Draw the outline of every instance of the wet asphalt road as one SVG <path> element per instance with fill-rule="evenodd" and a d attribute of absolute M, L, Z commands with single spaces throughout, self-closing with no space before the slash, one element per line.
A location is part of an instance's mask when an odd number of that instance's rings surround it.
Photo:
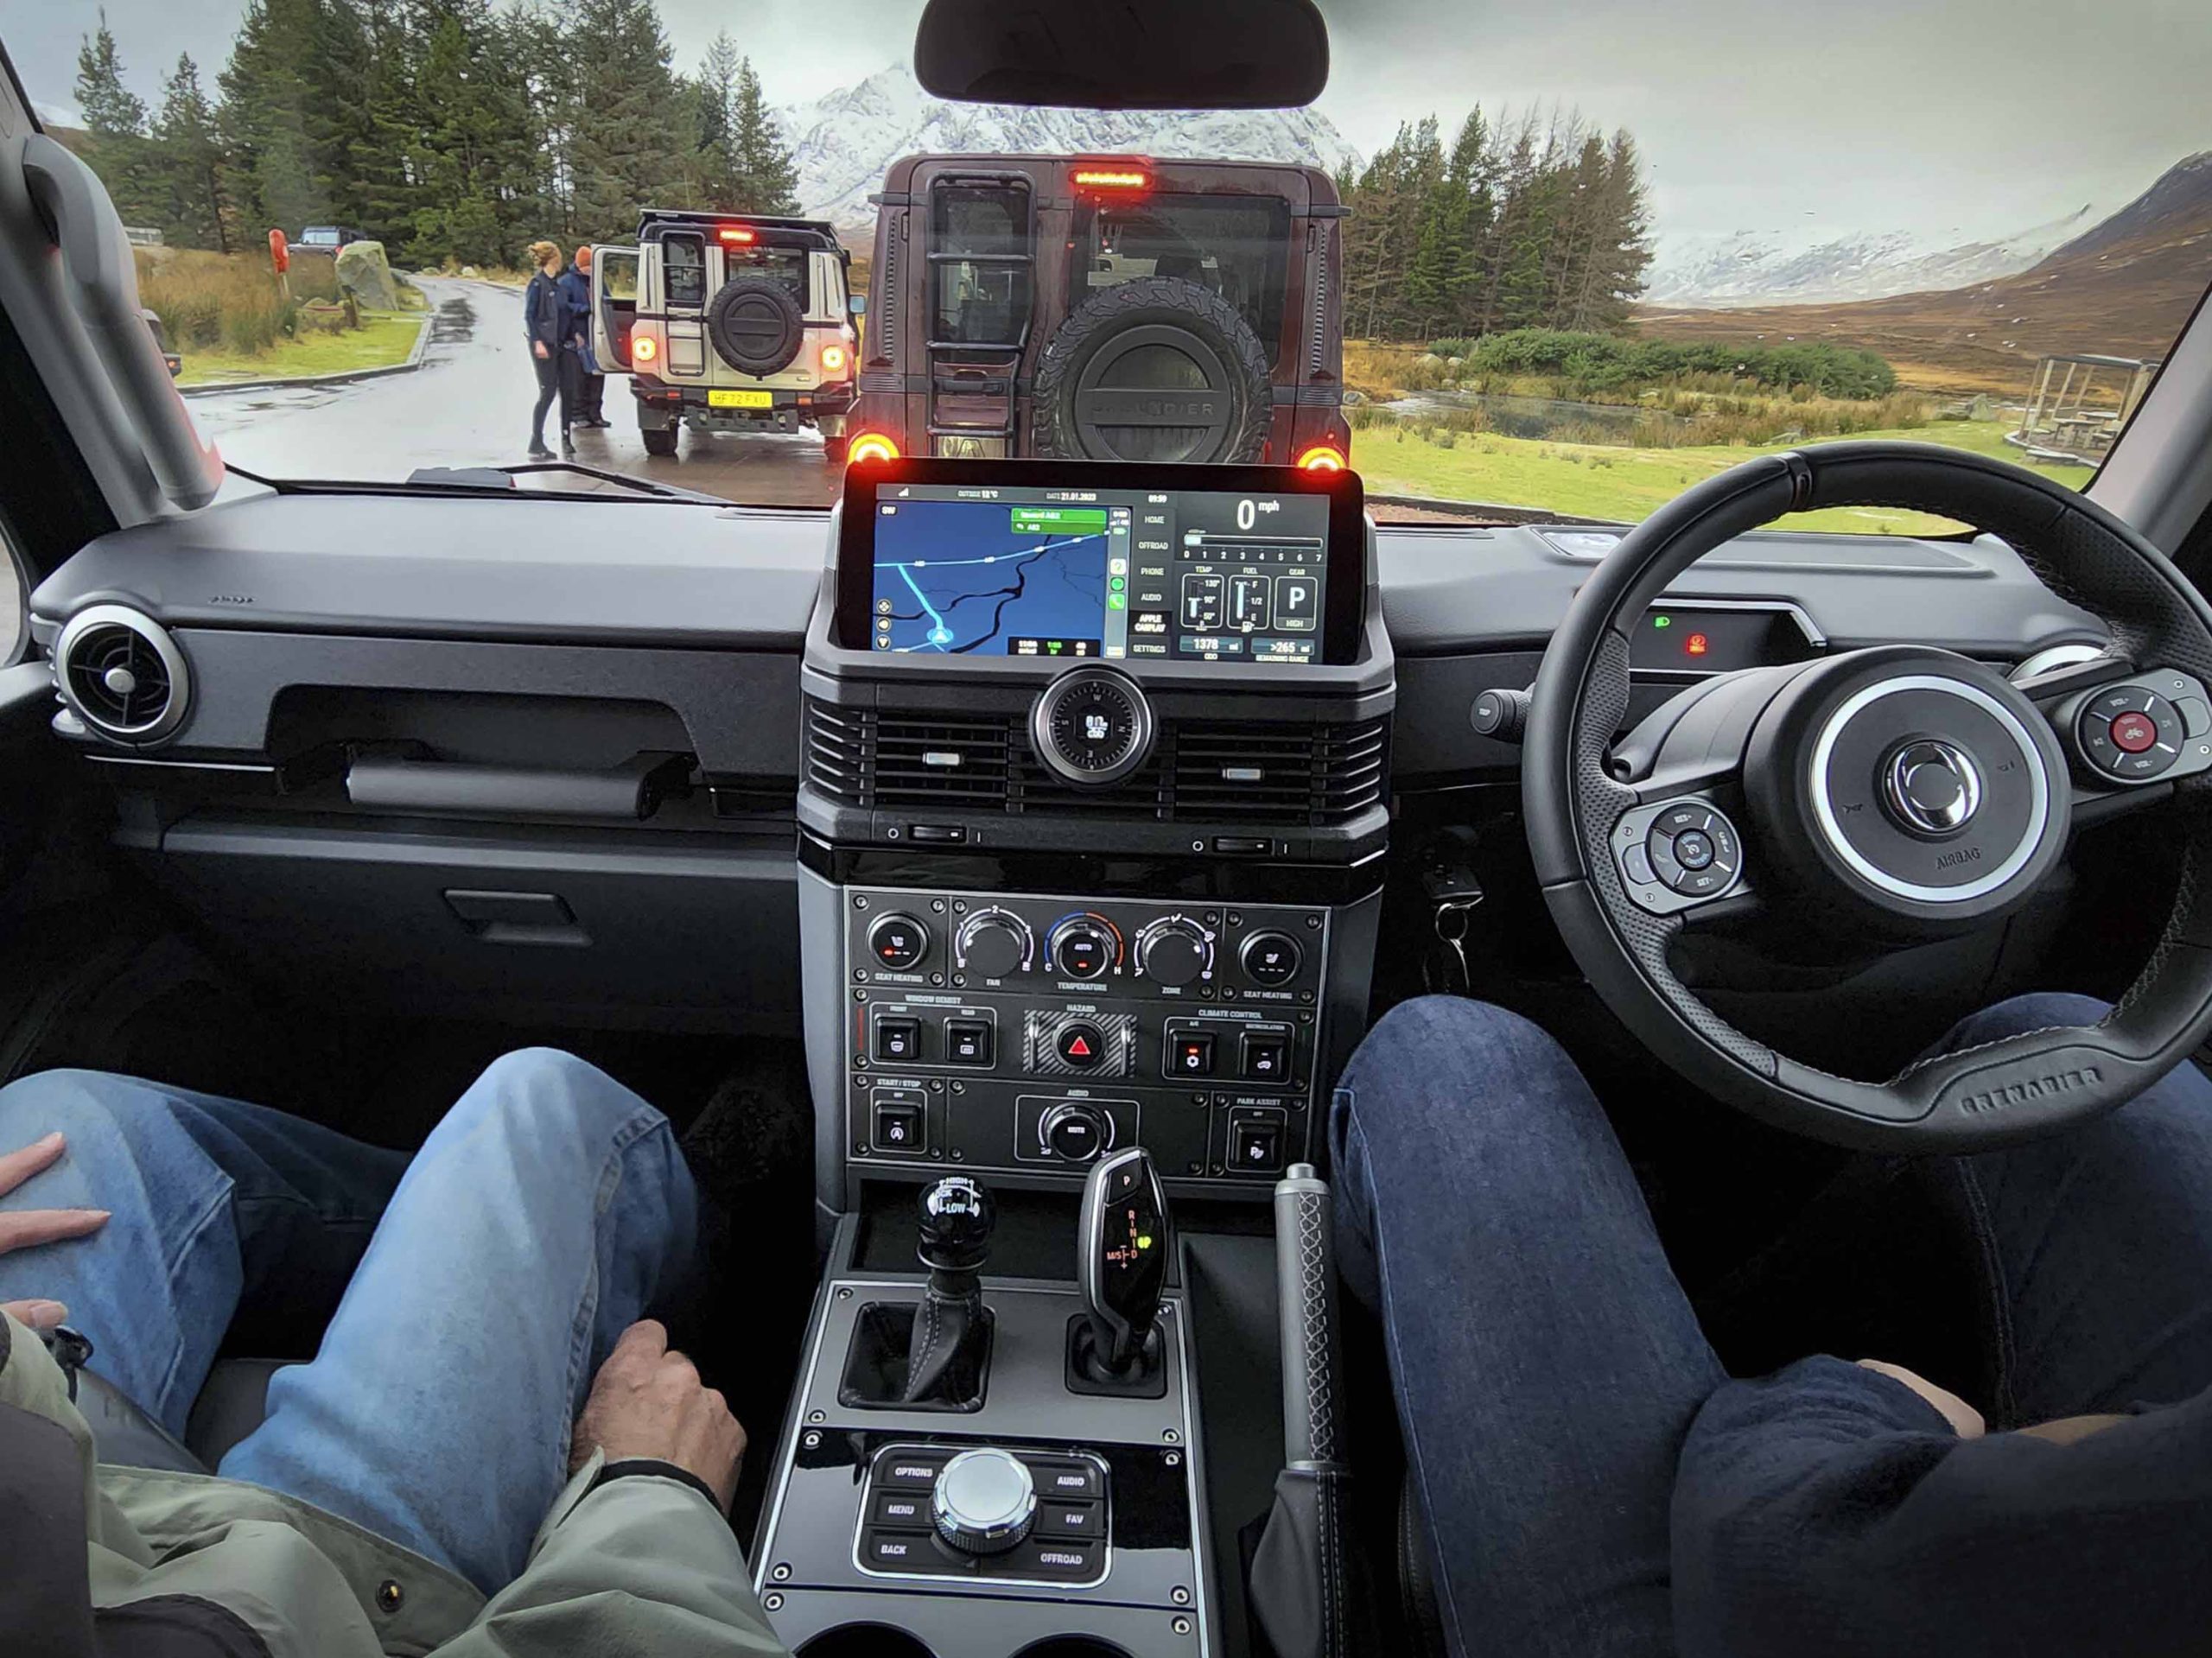
<path fill-rule="evenodd" d="M 431 335 L 420 366 L 413 372 L 352 383 L 194 395 L 185 401 L 205 435 L 213 439 L 228 461 L 266 475 L 289 479 L 402 480 L 417 467 L 524 463 L 536 382 L 521 325 L 519 293 L 481 282 L 416 276 L 432 308 Z M 626 379 L 609 376 L 603 403 L 610 429 L 575 432 L 576 461 L 752 504 L 827 505 L 835 497 L 841 470 L 825 464 L 821 440 L 814 432 L 709 436 L 686 432 L 675 458 L 651 458 L 643 449 Z M 531 476 L 528 486 L 616 492 L 620 486 L 554 473 Z M 548 412 L 548 443 L 556 448 L 556 412 Z"/>

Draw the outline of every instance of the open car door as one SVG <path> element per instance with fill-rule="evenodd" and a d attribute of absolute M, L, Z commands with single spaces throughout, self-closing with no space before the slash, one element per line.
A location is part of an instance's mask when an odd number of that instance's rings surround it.
<path fill-rule="evenodd" d="M 631 339 L 637 310 L 640 255 L 636 247 L 594 245 L 592 251 L 591 343 L 594 355 L 604 373 L 631 372 Z"/>

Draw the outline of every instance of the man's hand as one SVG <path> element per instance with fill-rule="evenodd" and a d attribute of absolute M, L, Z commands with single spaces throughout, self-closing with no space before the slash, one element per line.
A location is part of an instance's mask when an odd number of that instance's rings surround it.
<path fill-rule="evenodd" d="M 541 359 L 546 359 L 550 358 L 550 353 L 548 347 L 542 340 L 533 342 L 533 349 L 535 356 Z"/>
<path fill-rule="evenodd" d="M 573 1432 L 569 1464 L 572 1473 L 596 1450 L 603 1450 L 607 1460 L 645 1459 L 669 1463 L 696 1476 L 713 1491 L 726 1513 L 733 1499 L 747 1439 L 719 1392 L 703 1387 L 695 1366 L 683 1353 L 668 1349 L 665 1328 L 654 1320 L 641 1320 L 625 1331 L 597 1375 Z"/>
<path fill-rule="evenodd" d="M 1980 1439 L 1986 1432 L 1985 1420 L 1980 1412 L 1959 1396 L 1904 1367 L 1877 1360 L 1861 1359 L 1859 1365 L 1900 1382 L 1921 1396 L 1943 1416 L 1961 1439 Z"/>
<path fill-rule="evenodd" d="M 109 1210 L 88 1209 L 51 1209 L 0 1211 L 0 1254 L 85 1236 L 99 1229 L 110 1217 Z M 59 1159 L 66 1149 L 66 1138 L 59 1132 L 48 1134 L 29 1146 L 0 1156 L 0 1197 L 4 1197 Z M 45 1299 L 0 1303 L 1 1308 L 33 1330 L 45 1331 L 60 1324 L 68 1314 L 63 1303 Z"/>

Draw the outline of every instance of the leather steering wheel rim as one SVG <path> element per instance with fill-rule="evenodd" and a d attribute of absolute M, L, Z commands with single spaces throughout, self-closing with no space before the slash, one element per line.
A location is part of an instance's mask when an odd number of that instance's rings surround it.
<path fill-rule="evenodd" d="M 2157 548 L 2092 501 L 2005 462 L 1923 444 L 1859 441 L 1754 459 L 1697 485 L 1626 534 L 1580 591 L 1545 654 L 1534 690 L 1522 768 L 1526 831 L 1539 882 L 1565 941 L 1602 999 L 1658 1057 L 1701 1089 L 1778 1128 L 1833 1143 L 1892 1153 L 1955 1153 L 1992 1148 L 2067 1128 L 2126 1102 L 2196 1050 L 2212 1026 L 2212 772 L 2180 779 L 2169 788 L 2186 843 L 2175 907 L 2150 961 L 2107 1017 L 2094 1026 L 2054 1027 L 1917 1061 L 1882 1083 L 1853 1080 L 1791 1059 L 1729 1024 L 1680 981 L 1668 960 L 1682 916 L 1649 914 L 1632 901 L 1611 846 L 1614 827 L 1640 797 L 1608 765 L 1609 748 L 1630 703 L 1630 628 L 1681 573 L 1708 551 L 1787 512 L 1841 505 L 1900 506 L 1968 523 L 2003 537 L 2054 594 L 2102 619 L 2112 632 L 2111 657 L 2212 679 L 2212 608 Z M 1759 848 L 1745 847 L 1746 867 L 1758 866 Z"/>

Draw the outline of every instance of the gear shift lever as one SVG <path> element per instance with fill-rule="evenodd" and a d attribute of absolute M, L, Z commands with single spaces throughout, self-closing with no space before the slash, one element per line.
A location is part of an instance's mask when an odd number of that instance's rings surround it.
<path fill-rule="evenodd" d="M 1141 1147 L 1131 1147 L 1106 1156 L 1094 1165 L 1087 1179 L 1079 1216 L 1078 1256 L 1079 1287 L 1087 1309 L 1088 1328 L 1077 1337 L 1076 1369 L 1091 1383 L 1134 1386 L 1147 1382 L 1158 1366 L 1157 1326 L 1170 1253 L 1170 1227 L 1163 1190 L 1150 1157 Z"/>
<path fill-rule="evenodd" d="M 987 1187 L 969 1176 L 950 1176 L 925 1189 L 920 1197 L 918 1258 L 931 1270 L 924 1300 L 915 1313 L 903 1402 L 957 1402 L 979 1398 L 988 1335 L 977 1274 L 988 1258 L 996 1207 Z"/>

